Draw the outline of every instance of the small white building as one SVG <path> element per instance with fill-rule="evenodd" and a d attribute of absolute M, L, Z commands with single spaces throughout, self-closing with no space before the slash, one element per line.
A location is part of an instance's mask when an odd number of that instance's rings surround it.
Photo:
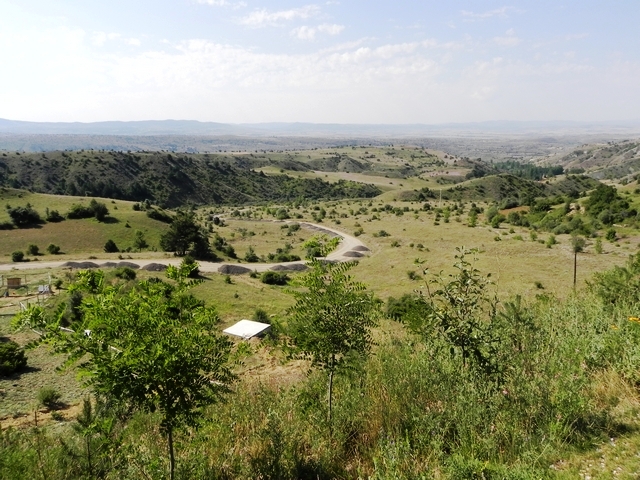
<path fill-rule="evenodd" d="M 262 336 L 272 327 L 268 324 L 262 323 L 244 319 L 222 331 L 230 335 L 241 337 L 246 340 L 256 336 Z"/>

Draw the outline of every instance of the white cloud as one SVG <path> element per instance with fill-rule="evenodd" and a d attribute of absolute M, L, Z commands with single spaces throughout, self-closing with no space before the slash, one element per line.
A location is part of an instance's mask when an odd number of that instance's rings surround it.
<path fill-rule="evenodd" d="M 481 20 L 498 16 L 499 17 L 507 17 L 507 12 L 513 9 L 513 7 L 505 6 L 500 8 L 480 13 L 462 10 L 462 15 L 468 19 L 477 20 Z"/>
<path fill-rule="evenodd" d="M 323 33 L 334 36 L 339 34 L 343 31 L 345 27 L 341 25 L 333 24 L 322 24 L 316 27 L 304 26 L 297 27 L 291 30 L 291 35 L 301 40 L 314 40 L 316 36 L 316 33 Z"/>
<path fill-rule="evenodd" d="M 344 29 L 345 28 L 343 25 L 333 24 L 323 24 L 318 26 L 318 31 L 325 33 L 329 35 L 337 35 L 341 33 Z"/>
<path fill-rule="evenodd" d="M 215 6 L 225 6 L 229 7 L 238 8 L 246 7 L 247 3 L 243 1 L 233 2 L 226 0 L 195 0 L 196 3 L 201 4 Z"/>
<path fill-rule="evenodd" d="M 293 9 L 271 12 L 265 9 L 259 9 L 240 19 L 239 23 L 243 25 L 256 28 L 268 26 L 280 26 L 284 22 L 291 21 L 297 19 L 307 19 L 316 15 L 320 12 L 320 8 L 316 5 L 307 5 L 303 7 Z"/>
<path fill-rule="evenodd" d="M 510 29 L 505 32 L 505 36 L 494 37 L 493 39 L 494 43 L 500 46 L 507 47 L 513 47 L 518 45 L 521 43 L 521 39 L 516 36 L 514 29 Z"/>

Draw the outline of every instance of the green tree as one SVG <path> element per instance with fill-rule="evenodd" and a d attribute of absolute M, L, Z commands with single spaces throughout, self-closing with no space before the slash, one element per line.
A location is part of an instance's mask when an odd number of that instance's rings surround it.
<path fill-rule="evenodd" d="M 179 212 L 173 220 L 168 231 L 161 236 L 160 244 L 164 251 L 173 251 L 179 256 L 183 256 L 190 252 L 195 258 L 207 258 L 212 256 L 207 236 L 201 229 L 197 223 L 193 212 Z"/>
<path fill-rule="evenodd" d="M 135 248 L 139 251 L 148 247 L 148 244 L 145 238 L 144 232 L 140 230 L 136 230 L 135 234 L 134 243 L 134 248 Z"/>
<path fill-rule="evenodd" d="M 334 373 L 346 368 L 352 367 L 354 358 L 367 356 L 373 344 L 371 329 L 376 326 L 379 307 L 372 294 L 368 292 L 363 284 L 352 279 L 348 272 L 357 262 L 351 262 L 336 264 L 313 260 L 310 271 L 300 279 L 299 284 L 304 289 L 289 291 L 295 297 L 296 303 L 290 310 L 289 332 L 294 354 L 299 357 L 309 359 L 313 365 L 326 371 L 328 375 L 327 400 L 328 404 L 328 418 L 331 423 Z"/>
<path fill-rule="evenodd" d="M 91 271 L 72 287 L 86 292 L 80 307 L 83 312 L 82 319 L 72 327 L 76 333 L 64 333 L 60 329 L 64 307 L 59 308 L 54 321 L 43 322 L 43 316 L 32 310 L 42 307 L 33 307 L 19 315 L 16 324 L 45 330 L 43 340 L 50 340 L 58 351 L 68 354 L 67 365 L 82 359 L 78 367 L 85 375 L 85 382 L 97 395 L 137 410 L 160 413 L 162 431 L 166 434 L 170 479 L 174 478 L 175 466 L 173 436 L 176 427 L 196 425 L 201 417 L 202 408 L 222 400 L 235 378 L 229 367 L 228 361 L 232 343 L 227 338 L 218 334 L 218 317 L 215 311 L 190 295 L 187 290 L 202 282 L 187 279 L 192 267 L 181 265 L 181 267 L 168 266 L 167 276 L 175 281 L 170 283 L 157 280 L 141 281 L 132 290 L 103 282 L 101 272 Z"/>
<path fill-rule="evenodd" d="M 38 212 L 34 210 L 29 203 L 24 207 L 9 208 L 8 212 L 14 224 L 19 228 L 24 227 L 30 225 L 41 223 L 41 218 Z"/>
<path fill-rule="evenodd" d="M 577 254 L 583 251 L 586 243 L 585 238 L 574 234 L 571 238 L 571 244 L 572 250 L 574 254 L 573 285 L 575 290 L 577 279 Z"/>
<path fill-rule="evenodd" d="M 422 294 L 422 299 L 425 303 L 424 316 L 410 315 L 407 321 L 409 329 L 424 337 L 439 335 L 451 346 L 451 353 L 462 358 L 462 367 L 466 368 L 471 365 L 486 374 L 496 373 L 494 362 L 495 342 L 491 323 L 496 316 L 497 298 L 489 296 L 486 291 L 491 282 L 476 269 L 466 257 L 477 254 L 476 249 L 469 250 L 459 246 L 454 266 L 457 271 L 446 280 L 440 274 L 429 283 L 436 287 L 432 290 L 427 283 L 426 295 Z"/>
<path fill-rule="evenodd" d="M 113 240 L 109 239 L 105 244 L 104 247 L 104 251 L 107 253 L 114 253 L 119 252 L 119 249 Z"/>

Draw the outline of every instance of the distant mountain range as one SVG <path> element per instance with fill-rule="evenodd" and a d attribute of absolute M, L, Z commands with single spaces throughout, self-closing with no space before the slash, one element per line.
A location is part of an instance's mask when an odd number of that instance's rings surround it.
<path fill-rule="evenodd" d="M 474 136 L 487 134 L 492 135 L 596 134 L 632 135 L 640 133 L 640 120 L 613 122 L 579 122 L 557 121 L 549 122 L 527 121 L 493 121 L 466 123 L 428 124 L 327 124 L 305 123 L 276 123 L 232 124 L 186 120 L 158 120 L 121 122 L 115 121 L 83 123 L 79 122 L 31 122 L 0 119 L 0 134 L 19 135 L 90 135 L 145 136 L 180 135 L 201 136 L 239 136 L 262 137 L 279 136 L 330 137 L 334 138 L 349 137 L 391 137 L 395 138 L 425 136 Z"/>

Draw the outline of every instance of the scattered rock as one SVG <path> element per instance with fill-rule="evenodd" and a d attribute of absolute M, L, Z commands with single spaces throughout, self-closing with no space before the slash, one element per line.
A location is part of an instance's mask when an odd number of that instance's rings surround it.
<path fill-rule="evenodd" d="M 248 268 L 236 265 L 222 265 L 217 271 L 222 274 L 235 275 L 239 275 L 249 273 L 253 270 Z"/>
<path fill-rule="evenodd" d="M 166 270 L 167 266 L 163 264 L 155 263 L 151 263 L 141 267 L 142 270 L 156 272 L 161 272 Z"/>

